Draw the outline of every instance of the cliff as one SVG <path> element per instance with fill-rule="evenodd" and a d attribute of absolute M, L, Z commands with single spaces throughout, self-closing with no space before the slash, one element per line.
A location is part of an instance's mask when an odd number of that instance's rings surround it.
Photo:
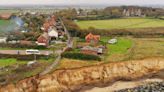
<path fill-rule="evenodd" d="M 152 59 L 137 60 L 124 62 L 112 63 L 105 64 L 87 67 L 80 68 L 74 69 L 61 70 L 57 70 L 50 74 L 43 76 L 36 76 L 19 81 L 17 84 L 10 84 L 6 86 L 0 87 L 0 92 L 79 92 L 76 90 L 80 90 L 83 86 L 92 85 L 96 86 L 100 86 L 104 84 L 114 82 L 120 80 L 133 80 L 147 76 L 149 76 L 149 77 L 157 73 L 162 70 L 164 70 L 164 58 L 150 58 Z M 163 75 L 162 78 L 164 77 Z"/>

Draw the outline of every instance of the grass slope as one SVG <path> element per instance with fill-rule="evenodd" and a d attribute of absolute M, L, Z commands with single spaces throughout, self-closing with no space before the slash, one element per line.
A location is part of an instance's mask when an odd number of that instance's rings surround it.
<path fill-rule="evenodd" d="M 157 19 L 141 18 L 128 18 L 124 19 L 119 19 L 103 20 L 99 20 L 83 21 L 77 21 L 76 23 L 83 29 L 90 28 L 88 27 L 93 27 L 99 29 L 119 29 L 134 28 L 141 28 L 156 27 L 164 27 L 164 20 Z"/>

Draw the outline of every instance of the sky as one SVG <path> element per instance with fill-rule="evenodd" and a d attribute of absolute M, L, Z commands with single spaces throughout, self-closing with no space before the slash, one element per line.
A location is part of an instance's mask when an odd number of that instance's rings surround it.
<path fill-rule="evenodd" d="M 104 4 L 113 5 L 111 4 L 118 5 L 148 5 L 157 4 L 164 5 L 164 0 L 0 0 L 0 5 L 27 5 L 25 4 L 29 5 L 33 4 L 42 5 L 54 5 L 52 4 L 57 5 L 72 5 L 70 4 L 74 5 L 89 4 L 98 5 L 102 4 L 100 5 Z"/>

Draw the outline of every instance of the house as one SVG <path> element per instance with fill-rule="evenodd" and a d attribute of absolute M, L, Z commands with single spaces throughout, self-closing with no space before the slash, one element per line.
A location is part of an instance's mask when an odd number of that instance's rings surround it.
<path fill-rule="evenodd" d="M 89 33 L 85 38 L 86 42 L 91 43 L 98 43 L 100 39 L 100 35 L 94 35 L 91 33 Z"/>
<path fill-rule="evenodd" d="M 7 41 L 7 37 L 0 37 L 0 43 L 6 43 Z"/>
<path fill-rule="evenodd" d="M 43 27 L 40 28 L 45 32 L 49 32 L 48 31 L 50 28 L 55 26 L 56 25 L 56 21 L 54 20 L 56 20 L 55 16 L 52 16 L 50 19 L 46 20 L 44 24 L 43 23 Z"/>
<path fill-rule="evenodd" d="M 103 49 L 102 48 L 98 48 L 89 46 L 84 46 L 86 47 L 81 48 L 81 53 L 86 54 L 98 55 L 103 53 Z"/>
<path fill-rule="evenodd" d="M 52 38 L 58 38 L 58 31 L 54 28 L 50 28 L 48 32 L 48 36 Z"/>
<path fill-rule="evenodd" d="M 48 33 L 44 32 L 41 36 L 38 37 L 40 38 L 38 38 L 36 43 L 39 45 L 44 46 L 48 46 L 49 45 L 49 41 L 50 39 Z"/>

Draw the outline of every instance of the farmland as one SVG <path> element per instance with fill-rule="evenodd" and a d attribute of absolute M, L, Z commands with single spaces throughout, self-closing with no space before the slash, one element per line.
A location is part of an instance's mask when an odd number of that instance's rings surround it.
<path fill-rule="evenodd" d="M 81 27 L 79 28 L 86 29 L 90 27 L 93 27 L 99 29 L 121 29 L 136 28 L 145 28 L 154 27 L 152 28 L 160 27 L 164 27 L 164 20 L 157 19 L 143 18 L 125 18 L 121 19 L 117 19 L 103 20 L 93 20 L 83 21 L 79 21 L 75 22 Z"/>

